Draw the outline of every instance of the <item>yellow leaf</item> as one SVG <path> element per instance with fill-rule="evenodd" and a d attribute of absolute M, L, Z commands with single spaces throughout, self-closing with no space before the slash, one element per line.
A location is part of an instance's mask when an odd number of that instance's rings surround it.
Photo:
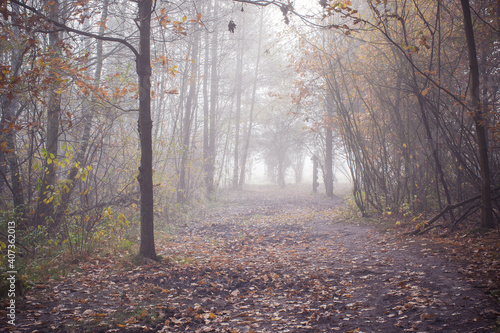
<path fill-rule="evenodd" d="M 421 319 L 431 319 L 435 317 L 433 314 L 425 313 L 421 315 Z"/>

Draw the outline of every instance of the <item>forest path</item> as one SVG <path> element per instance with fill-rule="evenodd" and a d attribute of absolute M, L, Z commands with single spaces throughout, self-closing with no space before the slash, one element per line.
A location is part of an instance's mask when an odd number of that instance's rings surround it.
<path fill-rule="evenodd" d="M 379 232 L 371 226 L 340 222 L 337 212 L 343 201 L 338 198 L 330 199 L 301 187 L 278 188 L 260 186 L 223 197 L 220 205 L 209 212 L 198 222 L 183 226 L 176 234 L 158 244 L 159 253 L 170 259 L 116 272 L 102 267 L 112 267 L 114 259 L 97 260 L 83 264 L 80 272 L 72 273 L 65 281 L 54 281 L 29 293 L 17 327 L 18 331 L 95 331 L 142 332 L 147 330 L 166 332 L 350 332 L 493 332 L 498 309 L 482 288 L 477 287 L 460 272 L 460 263 L 448 260 L 445 248 L 428 240 L 401 237 Z"/>

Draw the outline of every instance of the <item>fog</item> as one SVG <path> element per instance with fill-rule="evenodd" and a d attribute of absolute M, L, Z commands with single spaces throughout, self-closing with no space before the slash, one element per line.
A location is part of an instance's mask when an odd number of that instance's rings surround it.
<path fill-rule="evenodd" d="M 500 54 L 492 11 L 478 3 L 470 15 L 454 3 L 401 3 L 397 1 L 235 1 L 225 0 L 168 2 L 111 0 L 51 2 L 49 11 L 37 0 L 30 6 L 14 0 L 6 8 L 2 45 L 2 102 L 3 132 L 2 199 L 6 210 L 18 208 L 30 226 L 43 225 L 49 217 L 57 230 L 64 214 L 97 211 L 103 207 L 123 206 L 127 215 L 138 213 L 128 208 L 139 204 L 143 221 L 147 219 L 150 233 L 154 214 L 167 221 L 181 207 L 215 199 L 221 189 L 245 190 L 247 184 L 270 183 L 284 188 L 298 182 L 312 187 L 316 175 L 320 193 L 331 197 L 336 184 L 353 183 L 353 194 L 362 213 L 410 206 L 412 211 L 431 211 L 481 192 L 488 222 L 493 219 L 490 189 L 498 185 L 500 160 L 498 140 L 498 73 Z M 474 16 L 475 26 L 455 27 L 456 17 Z"/>

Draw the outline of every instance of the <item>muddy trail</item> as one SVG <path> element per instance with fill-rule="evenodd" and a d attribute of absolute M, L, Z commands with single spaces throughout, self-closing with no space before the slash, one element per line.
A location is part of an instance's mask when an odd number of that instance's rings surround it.
<path fill-rule="evenodd" d="M 404 238 L 393 233 L 383 233 L 368 225 L 341 221 L 338 212 L 343 203 L 340 198 L 327 198 L 320 194 L 311 194 L 308 188 L 293 187 L 284 189 L 260 186 L 219 198 L 221 204 L 207 212 L 200 219 L 177 229 L 177 233 L 158 243 L 158 252 L 166 259 L 129 268 L 122 268 L 117 257 L 94 259 L 79 265 L 79 269 L 59 281 L 50 281 L 29 291 L 22 302 L 14 331 L 31 332 L 280 332 L 493 332 L 500 308 L 481 285 L 463 274 L 463 264 L 450 258 L 447 248 L 428 239 Z"/>

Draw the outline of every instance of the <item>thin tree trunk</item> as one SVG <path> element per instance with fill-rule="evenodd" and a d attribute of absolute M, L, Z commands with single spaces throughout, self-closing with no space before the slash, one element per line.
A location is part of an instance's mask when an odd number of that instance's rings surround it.
<path fill-rule="evenodd" d="M 209 122 L 210 106 L 209 101 L 208 82 L 207 78 L 209 77 L 210 73 L 210 68 L 209 64 L 210 60 L 210 35 L 208 31 L 205 34 L 205 40 L 204 42 L 205 46 L 204 73 L 203 88 L 202 86 L 203 94 L 203 163 L 204 172 L 206 173 L 208 154 L 209 156 Z M 210 12 L 211 1 L 207 1 L 207 6 L 206 11 Z M 205 177 L 204 181 L 206 181 L 206 175 L 203 176 Z"/>
<path fill-rule="evenodd" d="M 217 132 L 216 119 L 218 96 L 218 75 L 217 71 L 218 59 L 218 27 L 216 25 L 212 34 L 211 51 L 211 72 L 210 103 L 208 137 L 208 144 L 205 156 L 205 182 L 207 197 L 212 200 L 215 189 L 214 178 L 215 180 L 215 171 L 216 143 L 216 136 Z M 219 1 L 215 0 L 214 9 L 214 17 L 218 17 L 218 11 Z"/>
<path fill-rule="evenodd" d="M 139 87 L 139 118 L 138 123 L 141 152 L 141 161 L 139 169 L 138 181 L 140 185 L 141 203 L 140 213 L 141 219 L 141 238 L 139 255 L 155 260 L 157 259 L 154 240 L 154 206 L 152 164 L 152 129 L 151 106 L 151 81 L 150 83 L 151 71 L 150 40 L 151 29 L 150 25 L 151 21 L 152 0 L 143 0 L 138 2 L 139 11 L 138 20 L 140 36 L 140 40 L 139 55 L 137 61 L 137 68 Z"/>
<path fill-rule="evenodd" d="M 43 169 L 45 171 L 40 190 L 37 207 L 34 218 L 34 225 L 38 226 L 43 225 L 48 225 L 50 231 L 55 233 L 56 227 L 54 219 L 54 202 L 57 178 L 56 174 L 57 168 L 56 169 L 58 154 L 58 145 L 59 127 L 61 108 L 61 94 L 56 91 L 60 83 L 58 78 L 55 73 L 50 73 L 52 85 L 49 88 L 49 98 L 47 108 L 47 124 L 46 147 Z M 60 41 L 59 31 L 55 30 L 49 33 L 49 48 L 53 58 L 61 57 L 61 53 L 59 45 Z M 47 1 L 47 7 L 49 10 L 49 18 L 57 23 L 59 12 L 59 0 Z M 54 67 L 51 71 L 55 71 Z"/>
<path fill-rule="evenodd" d="M 188 191 L 186 178 L 189 172 L 188 167 L 188 162 L 189 156 L 192 119 L 194 107 L 193 107 L 197 89 L 197 76 L 198 58 L 199 34 L 195 33 L 193 41 L 192 40 L 193 46 L 191 57 L 192 61 L 190 65 L 189 86 L 189 90 L 185 106 L 183 132 L 182 153 L 179 180 L 177 191 L 177 203 L 185 203 L 187 199 Z"/>
<path fill-rule="evenodd" d="M 285 179 L 284 160 L 284 156 L 281 155 L 281 151 L 280 153 L 280 155 L 278 158 L 278 176 L 277 174 L 278 180 L 278 185 L 282 188 L 284 188 L 286 184 L 285 183 Z"/>
<path fill-rule="evenodd" d="M 92 95 L 90 102 L 90 106 L 84 103 L 83 112 L 83 119 L 84 127 L 81 141 L 75 158 L 75 162 L 80 163 L 72 167 L 67 178 L 68 190 L 61 194 L 61 202 L 56 214 L 56 220 L 60 222 L 63 218 L 68 205 L 70 202 L 72 194 L 77 183 L 76 177 L 82 164 L 85 163 L 85 158 L 89 144 L 91 134 L 93 115 L 97 113 L 97 99 L 96 95 Z M 94 86 L 99 87 L 101 80 L 103 61 L 103 41 L 98 39 L 96 47 L 96 67 L 94 73 Z M 101 22 L 106 22 L 108 15 L 109 0 L 103 0 L 103 7 L 102 11 Z M 98 36 L 104 36 L 104 23 L 99 26 Z"/>
<path fill-rule="evenodd" d="M 488 150 L 488 142 L 486 125 L 487 119 L 481 107 L 480 96 L 480 86 L 479 69 L 476 52 L 476 46 L 469 3 L 469 0 L 461 0 L 463 12 L 465 36 L 467 43 L 471 82 L 471 86 L 469 90 L 470 94 L 471 103 L 473 110 L 473 119 L 475 124 L 479 153 L 479 160 L 481 179 L 481 226 L 485 228 L 493 228 L 495 225 L 493 218 L 493 214 L 491 194 L 491 177 L 489 165 Z"/>
<path fill-rule="evenodd" d="M 391 110 L 393 112 L 395 124 L 395 130 L 399 139 L 399 142 L 402 147 L 402 151 L 404 167 L 404 173 L 402 179 L 406 193 L 402 195 L 402 200 L 414 204 L 414 198 L 415 184 L 413 168 L 410 157 L 410 139 L 406 133 L 410 133 L 408 126 L 404 122 L 401 113 L 402 90 L 404 67 L 402 61 L 398 63 L 398 71 L 394 106 Z M 393 55 L 396 60 L 397 58 L 397 52 L 393 50 Z M 411 117 L 407 116 L 408 120 Z"/>
<path fill-rule="evenodd" d="M 313 183 L 312 185 L 314 194 L 315 193 L 317 193 L 317 190 L 319 185 L 318 180 L 318 158 L 315 156 L 314 155 L 312 159 L 313 163 Z"/>
<path fill-rule="evenodd" d="M 207 193 L 210 199 L 213 196 L 215 188 L 214 179 L 215 175 L 215 171 L 216 143 L 216 135 L 217 131 L 216 120 L 218 97 L 219 79 L 217 71 L 218 59 L 218 29 L 216 28 L 214 32 L 212 45 L 211 84 L 210 119 L 210 123 L 209 144 L 210 148 L 209 167 L 207 187 Z M 218 17 L 219 0 L 215 0 L 214 9 L 214 17 Z"/>
<path fill-rule="evenodd" d="M 325 173 L 324 178 L 326 194 L 327 196 L 332 197 L 333 195 L 333 135 L 332 126 L 331 122 L 333 118 L 333 96 L 328 95 L 326 104 L 327 112 L 327 118 L 325 138 Z"/>
<path fill-rule="evenodd" d="M 10 188 L 12 192 L 13 204 L 16 214 L 20 218 L 24 217 L 24 196 L 19 164 L 17 155 L 16 138 L 16 134 L 15 129 L 9 128 L 8 124 L 16 122 L 16 108 L 20 108 L 18 98 L 15 94 L 11 96 L 2 95 L 2 116 L 1 125 L 3 134 L 2 141 L 6 143 L 6 146 L 1 148 L 0 154 L 1 160 L 6 159 L 9 167 L 10 172 L 11 184 Z M 22 64 L 24 55 L 20 47 L 13 47 L 11 53 L 11 72 L 13 81 L 18 77 Z M 14 38 L 19 37 L 19 28 L 14 25 L 12 28 Z M 19 9 L 18 5 L 12 4 L 12 10 L 19 14 Z"/>
<path fill-rule="evenodd" d="M 242 37 L 239 40 L 239 45 L 238 50 L 236 72 L 236 104 L 235 127 L 235 139 L 234 148 L 233 171 L 233 176 L 232 185 L 234 189 L 237 189 L 239 184 L 238 180 L 239 162 L 239 158 L 240 150 L 239 152 L 240 138 L 240 130 L 241 110 L 242 88 L 243 62 L 243 42 Z"/>
<path fill-rule="evenodd" d="M 452 202 L 451 198 L 451 194 L 448 188 L 443 169 L 439 157 L 438 148 L 436 143 L 433 138 L 431 129 L 430 127 L 426 109 L 424 103 L 423 97 L 421 93 L 418 89 L 417 75 L 415 70 L 415 66 L 411 66 L 412 72 L 412 77 L 415 97 L 416 97 L 419 105 L 419 109 L 425 129 L 426 135 L 430 145 L 432 156 L 434 160 L 436 168 L 436 178 L 442 183 L 443 189 L 445 193 L 446 199 L 448 206 Z M 402 26 L 404 34 L 405 40 L 408 44 L 406 29 L 403 21 Z M 439 187 L 436 192 L 438 197 L 439 205 L 441 206 Z M 414 62 L 413 61 L 412 55 L 409 55 L 410 62 Z"/>
<path fill-rule="evenodd" d="M 254 79 L 252 93 L 252 97 L 249 117 L 246 135 L 245 134 L 245 139 L 244 146 L 241 158 L 241 164 L 239 184 L 240 189 L 245 184 L 246 168 L 246 160 L 247 160 L 252 130 L 253 124 L 253 115 L 255 107 L 256 94 L 260 63 L 261 55 L 261 49 L 263 30 L 263 11 L 261 11 L 260 20 L 260 25 L 258 41 L 257 55 Z"/>

